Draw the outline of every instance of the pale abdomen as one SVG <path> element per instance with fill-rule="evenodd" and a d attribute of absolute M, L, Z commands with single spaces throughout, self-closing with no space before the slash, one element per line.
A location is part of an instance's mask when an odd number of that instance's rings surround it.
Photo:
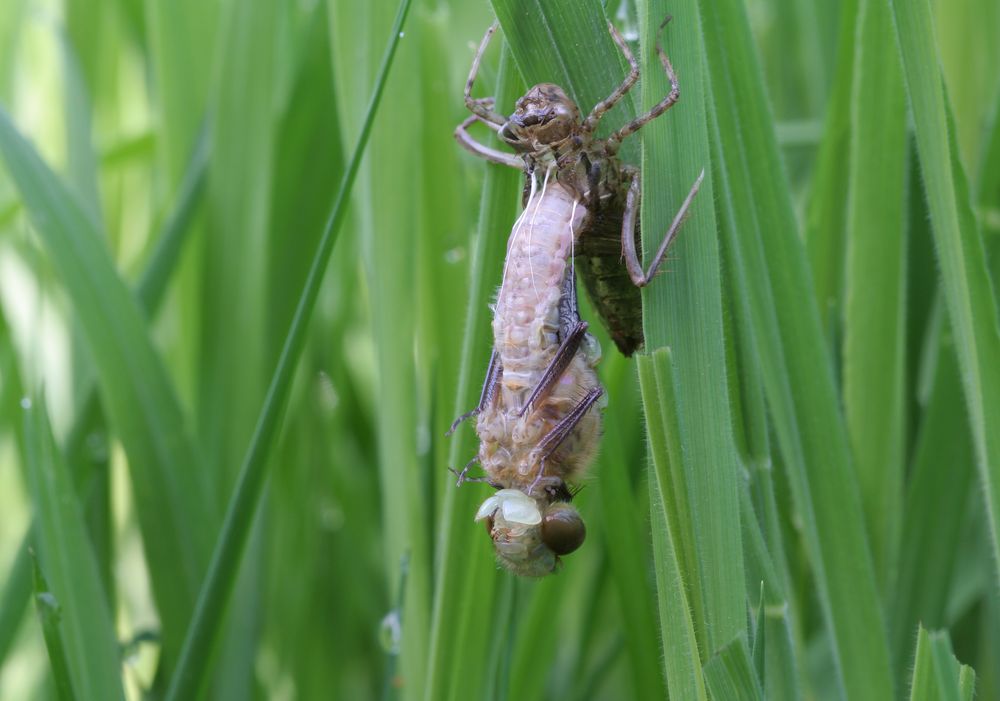
<path fill-rule="evenodd" d="M 503 370 L 496 398 L 480 415 L 476 426 L 481 442 L 479 460 L 493 482 L 507 488 L 527 490 L 537 477 L 541 467 L 536 447 L 599 382 L 594 366 L 600 358 L 595 343 L 585 343 L 562 374 L 552 391 L 521 416 L 521 409 L 549 367 L 567 330 L 561 327 L 560 307 L 568 276 L 573 276 L 574 239 L 587 212 L 567 190 L 552 182 L 530 199 L 511 234 L 501 289 L 497 297 L 493 326 L 495 346 Z M 595 452 L 600 433 L 600 412 L 596 407 L 587 413 L 555 453 L 545 460 L 543 476 L 569 482 L 586 468 Z"/>

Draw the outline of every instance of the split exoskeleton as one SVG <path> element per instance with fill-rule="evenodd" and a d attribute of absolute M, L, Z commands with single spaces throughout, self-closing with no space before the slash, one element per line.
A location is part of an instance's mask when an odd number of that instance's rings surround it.
<path fill-rule="evenodd" d="M 583 118 L 575 103 L 555 84 L 537 84 L 519 99 L 509 119 L 494 111 L 493 99 L 473 99 L 472 88 L 484 51 L 497 26 L 495 22 L 487 32 L 475 57 L 465 89 L 465 103 L 473 114 L 455 129 L 458 142 L 475 155 L 525 171 L 524 208 L 511 233 L 493 320 L 494 346 L 479 405 L 453 423 L 452 430 L 464 419 L 476 415 L 480 449 L 476 457 L 487 476 L 467 478 L 468 464 L 458 480 L 486 481 L 498 491 L 484 502 L 475 518 L 486 522 L 500 563 L 518 575 L 541 576 L 556 570 L 561 556 L 575 550 L 584 540 L 586 527 L 571 502 L 570 484 L 580 477 L 594 456 L 600 433 L 603 390 L 595 370 L 601 352 L 577 312 L 575 270 L 578 266 L 591 299 L 619 349 L 628 356 L 643 344 L 639 288 L 651 282 L 699 187 L 703 174 L 696 180 L 645 272 L 638 251 L 639 170 L 621 163 L 616 154 L 623 140 L 672 106 L 680 96 L 671 64 L 657 41 L 656 50 L 672 86 L 668 95 L 648 112 L 630 121 L 604 140 L 594 137 L 599 121 L 638 81 L 639 67 L 619 32 L 609 23 L 610 34 L 630 64 L 630 72 L 621 85 Z M 517 153 L 512 155 L 479 143 L 466 131 L 476 120 L 487 124 Z"/>

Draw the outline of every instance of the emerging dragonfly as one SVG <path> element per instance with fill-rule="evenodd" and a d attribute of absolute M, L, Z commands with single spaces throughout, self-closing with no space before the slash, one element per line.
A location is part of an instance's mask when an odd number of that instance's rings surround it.
<path fill-rule="evenodd" d="M 541 576 L 556 570 L 562 556 L 579 548 L 585 537 L 585 524 L 572 504 L 569 485 L 583 473 L 596 451 L 601 421 L 598 405 L 604 391 L 594 370 L 601 353 L 577 313 L 574 261 L 580 265 L 588 291 L 618 347 L 628 356 L 643 344 L 639 290 L 653 278 L 704 177 L 699 175 L 647 270 L 643 271 L 636 248 L 640 182 L 638 169 L 620 163 L 616 156 L 621 141 L 676 103 L 679 95 L 672 66 L 657 42 L 656 50 L 671 84 L 670 94 L 648 112 L 601 141 L 593 136 L 601 117 L 635 85 L 639 68 L 620 33 L 609 23 L 610 34 L 631 65 L 628 77 L 609 97 L 597 104 L 585 120 L 562 88 L 552 84 L 537 84 L 518 100 L 514 114 L 508 119 L 493 111 L 493 99 L 472 99 L 471 90 L 484 52 L 497 27 L 496 22 L 488 30 L 475 57 L 465 89 L 466 104 L 473 114 L 456 129 L 456 139 L 468 150 L 491 161 L 525 170 L 524 209 L 513 228 L 494 312 L 494 348 L 478 406 L 454 422 L 452 432 L 463 419 L 476 415 L 480 452 L 458 476 L 462 481 L 484 481 L 499 490 L 480 507 L 475 519 L 486 521 L 500 563 L 518 575 Z M 491 126 L 519 155 L 506 154 L 475 141 L 466 129 L 477 120 Z M 484 467 L 486 478 L 467 478 L 467 470 L 476 460 Z M 618 257 L 624 253 L 626 269 L 623 273 Z"/>

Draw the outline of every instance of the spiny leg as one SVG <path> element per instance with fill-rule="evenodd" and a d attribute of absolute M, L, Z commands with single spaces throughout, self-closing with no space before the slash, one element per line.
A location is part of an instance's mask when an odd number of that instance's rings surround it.
<path fill-rule="evenodd" d="M 474 114 L 465 119 L 455 130 L 454 135 L 459 144 L 470 152 L 489 161 L 519 169 L 523 168 L 523 161 L 519 157 L 505 153 L 487 146 L 474 139 L 467 129 L 470 125 L 478 121 L 483 121 L 479 116 Z M 493 123 L 484 122 L 492 128 L 498 129 Z"/>
<path fill-rule="evenodd" d="M 552 456 L 569 436 L 594 404 L 602 395 L 604 391 L 602 387 L 598 386 L 591 389 L 575 407 L 547 434 L 543 438 L 532 452 L 540 454 L 538 474 L 526 492 L 530 495 L 543 478 L 546 460 Z"/>
<path fill-rule="evenodd" d="M 641 183 L 639 171 L 633 167 L 626 167 L 625 174 L 630 180 L 626 201 L 622 227 L 622 248 L 628 272 L 633 283 L 638 287 L 643 287 L 649 284 L 658 270 L 667 251 L 674 240 L 689 210 L 691 204 L 700 187 L 704 177 L 704 170 L 702 170 L 674 218 L 650 263 L 648 270 L 644 273 L 635 247 L 635 224 L 639 211 Z"/>
<path fill-rule="evenodd" d="M 518 412 L 518 417 L 522 416 L 538 402 L 548 396 L 576 354 L 585 337 L 588 326 L 587 322 L 579 321 L 572 330 L 563 340 L 539 381 L 525 403 Z"/>
<path fill-rule="evenodd" d="M 475 408 L 459 416 L 451 425 L 445 435 L 450 436 L 463 421 L 482 412 L 494 398 L 496 390 L 502 376 L 502 361 L 494 348 L 491 355 L 479 402 Z"/>
<path fill-rule="evenodd" d="M 485 121 L 500 125 L 504 124 L 506 120 L 503 116 L 492 110 L 492 98 L 476 99 L 471 96 L 472 88 L 478 73 L 480 64 L 489 42 L 499 25 L 498 21 L 494 21 L 486 32 L 475 55 L 465 87 L 464 96 L 467 108 L 476 115 Z"/>
<path fill-rule="evenodd" d="M 676 75 L 669 59 L 661 45 L 661 40 L 663 29 L 672 18 L 668 15 L 658 29 L 655 45 L 655 49 L 671 86 L 671 90 L 664 99 L 654 106 L 646 113 L 634 119 L 610 136 L 606 142 L 608 150 L 612 153 L 616 152 L 622 141 L 627 137 L 666 111 L 678 101 L 680 94 Z"/>
<path fill-rule="evenodd" d="M 472 465 L 478 462 L 478 456 L 476 456 L 466 463 L 466 464 L 460 472 L 455 470 L 454 468 L 449 467 L 448 470 L 457 477 L 456 487 L 460 487 L 465 482 L 489 482 L 489 477 L 485 476 L 477 477 L 468 477 L 467 474 Z"/>
<path fill-rule="evenodd" d="M 606 98 L 596 105 L 583 123 L 583 129 L 588 132 L 594 132 L 602 116 L 609 110 L 623 97 L 628 93 L 638 80 L 640 73 L 638 64 L 624 39 L 616 27 L 609 20 L 608 25 L 610 34 L 629 64 L 630 72 L 621 85 Z"/>

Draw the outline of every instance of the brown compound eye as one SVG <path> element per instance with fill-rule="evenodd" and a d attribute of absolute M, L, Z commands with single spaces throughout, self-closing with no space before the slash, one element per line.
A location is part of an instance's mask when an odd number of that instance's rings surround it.
<path fill-rule="evenodd" d="M 565 555 L 571 553 L 580 547 L 586 537 L 586 528 L 577 511 L 570 504 L 555 504 L 546 513 L 543 519 L 541 530 L 541 538 L 545 545 L 558 555 Z"/>

